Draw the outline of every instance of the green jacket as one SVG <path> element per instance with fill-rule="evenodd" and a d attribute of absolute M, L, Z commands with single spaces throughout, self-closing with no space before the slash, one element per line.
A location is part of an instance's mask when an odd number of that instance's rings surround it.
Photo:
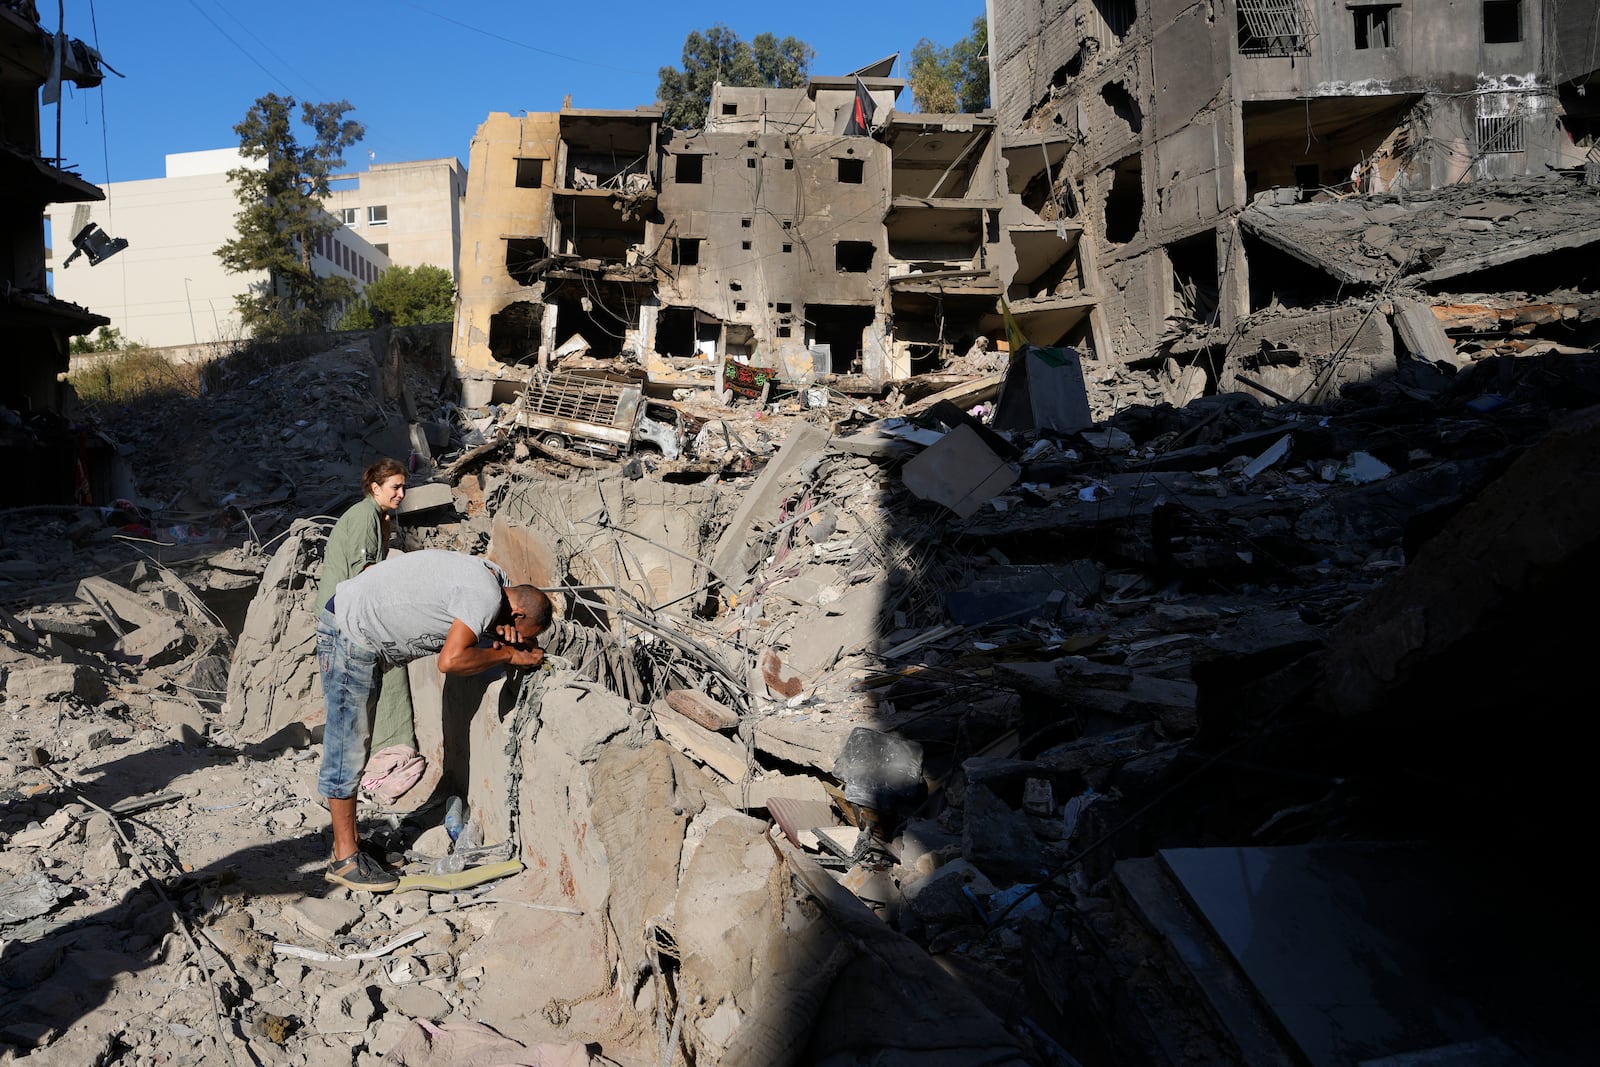
<path fill-rule="evenodd" d="M 369 566 L 383 559 L 389 547 L 383 542 L 381 512 L 371 495 L 365 495 L 362 500 L 352 506 L 338 519 L 326 542 L 321 578 L 317 594 L 311 606 L 314 614 L 319 613 L 333 595 L 339 583 L 360 573 Z"/>

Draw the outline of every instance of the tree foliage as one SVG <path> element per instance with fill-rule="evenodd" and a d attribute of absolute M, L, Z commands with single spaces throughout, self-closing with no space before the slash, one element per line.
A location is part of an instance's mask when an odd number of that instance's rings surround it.
<path fill-rule="evenodd" d="M 355 303 L 338 323 L 338 329 L 369 329 L 376 326 L 378 316 L 386 316 L 391 324 L 401 326 L 448 322 L 453 319 L 455 291 L 451 273 L 440 267 L 424 264 L 415 268 L 399 265 L 390 266 L 366 288 L 363 301 Z"/>
<path fill-rule="evenodd" d="M 267 279 L 236 299 L 245 330 L 256 337 L 270 337 L 326 329 L 335 311 L 354 296 L 354 285 L 347 277 L 319 277 L 312 268 L 312 255 L 318 241 L 338 228 L 339 223 L 323 209 L 322 198 L 329 193 L 329 176 L 344 166 L 342 151 L 362 138 L 365 126 L 346 116 L 353 106 L 347 101 L 301 105 L 299 117 L 309 136 L 303 145 L 292 120 L 296 100 L 270 93 L 257 99 L 241 123 L 235 126 L 244 158 L 264 163 L 264 167 L 242 167 L 229 172 L 242 209 L 235 217 L 237 235 L 216 251 L 226 269 L 235 273 L 265 271 Z"/>
<path fill-rule="evenodd" d="M 118 327 L 102 326 L 94 335 L 76 336 L 70 341 L 69 352 L 74 355 L 143 350 L 145 346 L 138 342 L 129 340 Z"/>
<path fill-rule="evenodd" d="M 987 19 L 981 15 L 974 20 L 970 35 L 950 46 L 943 48 L 925 37 L 913 48 L 909 72 L 913 97 L 920 111 L 934 113 L 971 113 L 981 111 L 990 105 L 990 75 L 987 51 Z"/>
<path fill-rule="evenodd" d="M 760 33 L 747 43 L 725 25 L 719 23 L 704 31 L 692 31 L 685 40 L 682 55 L 682 69 L 666 66 L 659 68 L 658 104 L 664 108 L 664 124 L 677 128 L 698 128 L 704 126 L 713 85 L 784 88 L 803 86 L 816 53 L 809 44 L 791 35 L 780 39 L 769 33 Z"/>

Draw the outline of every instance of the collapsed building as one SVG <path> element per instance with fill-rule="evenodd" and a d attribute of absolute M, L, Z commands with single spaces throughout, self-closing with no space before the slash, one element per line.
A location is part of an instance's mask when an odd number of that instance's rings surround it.
<path fill-rule="evenodd" d="M 1416 286 L 1429 306 L 1444 285 L 1516 260 L 1526 266 L 1513 287 L 1487 277 L 1483 289 L 1583 287 L 1594 228 L 1557 215 L 1506 213 L 1468 190 L 1474 184 L 1568 174 L 1564 195 L 1584 198 L 1591 220 L 1595 202 L 1578 186 L 1594 176 L 1593 56 L 1570 42 L 1588 40 L 1595 7 L 1506 0 L 1422 8 L 1396 3 L 1331 5 L 1298 0 L 1248 0 L 1199 6 L 1112 0 L 1081 0 L 1040 9 L 1019 0 L 991 0 L 988 6 L 997 120 L 1011 183 L 1036 210 L 1055 203 L 1083 232 L 1095 273 L 1086 283 L 1103 313 L 1102 350 L 1155 370 L 1166 356 L 1203 370 L 1173 401 L 1218 387 L 1228 357 L 1260 364 L 1261 335 L 1247 327 L 1265 310 L 1279 318 L 1265 329 L 1267 345 L 1295 350 L 1276 364 L 1303 363 L 1289 396 L 1327 394 L 1331 376 L 1309 369 L 1313 357 L 1356 356 L 1379 372 L 1394 367 L 1392 291 Z M 1358 225 L 1324 230 L 1308 243 L 1284 235 L 1295 219 L 1317 218 L 1320 204 L 1354 198 L 1367 204 Z M 1457 234 L 1495 244 L 1440 271 L 1436 244 Z M 1435 195 L 1442 209 L 1400 241 L 1391 225 L 1411 217 L 1410 200 Z M 1355 245 L 1371 270 L 1353 275 L 1328 262 Z M 1364 295 L 1383 303 L 1376 322 L 1352 300 Z M 1272 388 L 1257 397 L 1276 403 Z"/>
<path fill-rule="evenodd" d="M 2 498 L 7 504 L 57 503 L 78 499 L 79 440 L 64 420 L 71 389 L 58 378 L 68 370 L 69 339 L 109 324 L 109 319 L 53 295 L 50 278 L 53 257 L 45 236 L 45 206 L 52 203 L 97 201 L 104 197 L 99 189 L 65 167 L 62 159 L 45 155 L 41 142 L 40 91 L 43 86 L 46 101 L 59 101 L 66 81 L 85 89 L 100 85 L 103 78 L 99 54 L 81 40 L 45 31 L 33 0 L 7 0 L 0 8 L 0 213 L 0 331 L 5 337 L 5 372 L 0 381 L 0 454 L 17 477 L 9 479 Z M 88 256 L 94 262 L 102 246 L 92 245 Z"/>
<path fill-rule="evenodd" d="M 716 386 L 728 361 L 764 366 L 793 381 L 833 379 L 873 386 L 943 369 L 1000 329 L 999 298 L 1012 296 L 1019 317 L 1038 341 L 1075 343 L 1087 336 L 1091 301 L 1081 291 L 1075 226 L 1030 211 L 1004 184 L 994 116 L 903 113 L 892 108 L 904 85 L 885 61 L 846 77 L 813 77 L 803 89 L 716 87 L 704 130 L 667 130 L 657 110 L 491 115 L 473 139 L 464 227 L 462 276 L 454 355 L 469 395 L 488 396 L 498 375 L 519 364 L 543 367 L 572 354 L 631 361 L 661 388 Z M 879 118 L 874 137 L 842 134 L 859 83 L 872 98 Z"/>

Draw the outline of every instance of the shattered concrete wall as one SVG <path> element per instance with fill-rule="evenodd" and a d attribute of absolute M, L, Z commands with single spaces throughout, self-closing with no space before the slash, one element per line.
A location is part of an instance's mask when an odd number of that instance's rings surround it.
<path fill-rule="evenodd" d="M 1037 248 L 1047 226 L 1027 212 L 1012 225 L 1040 227 L 1021 256 L 1000 229 L 999 213 L 1008 203 L 990 116 L 897 115 L 893 107 L 905 81 L 875 75 L 868 86 L 879 109 L 874 137 L 841 137 L 837 129 L 854 95 L 854 79 L 815 79 L 803 90 L 717 88 L 706 130 L 658 131 L 659 111 L 562 113 L 518 119 L 492 114 L 473 141 L 455 355 L 471 404 L 498 398 L 495 385 L 515 363 L 545 365 L 569 354 L 643 364 L 653 384 L 706 386 L 728 358 L 777 368 L 797 381 L 835 374 L 880 381 L 904 378 L 962 354 L 976 336 L 1001 333 L 995 300 L 1017 274 L 1030 286 L 1063 258 Z M 641 172 L 601 182 L 574 169 L 585 124 L 631 124 L 630 143 L 648 133 Z M 887 292 L 897 279 L 924 274 L 940 276 L 896 301 Z"/>
<path fill-rule="evenodd" d="M 1452 3 L 1423 10 L 1401 5 L 1349 6 L 1301 0 L 1282 15 L 1284 34 L 1268 41 L 1250 30 L 1265 17 L 1259 0 L 1224 5 L 1192 5 L 1161 0 L 1149 6 L 1118 0 L 1075 0 L 1042 10 L 1018 0 L 989 0 L 991 70 L 1004 142 L 1058 144 L 1066 151 L 1057 181 L 1071 187 L 1102 275 L 1101 302 L 1112 348 L 1139 355 L 1154 349 L 1172 315 L 1230 326 L 1248 313 L 1249 268 L 1230 221 L 1260 191 L 1279 187 L 1307 200 L 1325 188 L 1360 192 L 1441 187 L 1463 180 L 1507 179 L 1582 164 L 1586 145 L 1567 129 L 1557 83 L 1589 72 L 1564 69 L 1593 61 L 1566 56 L 1547 27 L 1548 5 Z M 1182 293 L 1196 283 L 1206 292 L 1198 302 Z"/>
<path fill-rule="evenodd" d="M 692 131 L 673 136 L 664 146 L 661 222 L 652 225 L 649 243 L 675 241 L 676 261 L 660 288 L 661 303 L 699 308 L 726 322 L 751 326 L 761 366 L 781 366 L 789 377 L 810 377 L 813 368 L 809 344 L 819 340 L 811 305 L 855 307 L 865 324 L 853 351 L 835 354 L 833 368 L 847 370 L 859 359 L 860 372 L 875 378 L 890 377 L 880 362 L 883 325 L 882 285 L 886 255 L 883 219 L 889 205 L 891 162 L 887 147 L 869 138 L 771 133 L 753 136 Z M 684 251 L 689 241 L 699 246 L 692 265 Z"/>
<path fill-rule="evenodd" d="M 492 112 L 474 135 L 470 151 L 466 195 L 462 206 L 460 280 L 452 355 L 464 380 L 495 378 L 498 365 L 530 362 L 537 358 L 541 341 L 542 289 L 528 273 L 541 244 L 548 247 L 552 186 L 560 145 L 558 115 L 551 113 L 508 114 Z"/>

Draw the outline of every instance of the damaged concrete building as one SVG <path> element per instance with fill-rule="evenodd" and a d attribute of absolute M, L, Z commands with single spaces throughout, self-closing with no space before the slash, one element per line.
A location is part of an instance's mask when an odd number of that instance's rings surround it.
<path fill-rule="evenodd" d="M 464 226 L 461 291 L 454 355 L 470 396 L 484 396 L 511 364 L 548 364 L 570 354 L 626 358 L 645 367 L 652 385 L 715 386 L 728 360 L 771 368 L 786 380 L 846 379 L 872 386 L 938 370 L 1000 330 L 999 298 L 1009 294 L 1036 340 L 1075 341 L 1086 335 L 1092 301 L 1081 292 L 1076 225 L 1031 212 L 1004 184 L 993 114 L 937 115 L 893 110 L 906 81 L 889 76 L 889 59 L 845 77 L 816 77 L 796 89 L 716 87 L 706 129 L 668 130 L 654 109 L 489 116 L 473 140 Z M 877 108 L 874 137 L 842 135 L 859 78 Z"/>
<path fill-rule="evenodd" d="M 98 53 L 77 38 L 59 37 L 44 30 L 32 0 L 8 0 L 0 5 L 0 250 L 0 334 L 4 339 L 5 370 L 0 383 L 0 455 L 17 475 L 9 480 L 2 498 L 6 503 L 56 503 L 74 499 L 77 441 L 61 417 L 71 390 L 57 378 L 67 370 L 69 339 L 108 324 L 108 319 L 54 296 L 49 279 L 54 258 L 45 236 L 44 209 L 50 203 L 98 201 L 104 197 L 98 188 L 64 167 L 62 159 L 46 156 L 41 143 L 40 92 L 59 101 L 66 80 L 84 89 L 100 85 L 103 77 Z"/>
<path fill-rule="evenodd" d="M 1129 360 L 1147 360 L 1184 329 L 1214 327 L 1213 337 L 1176 353 L 1181 359 L 1215 348 L 1249 316 L 1268 307 L 1307 308 L 1351 294 L 1352 277 L 1325 264 L 1329 249 L 1354 242 L 1379 270 L 1356 285 L 1374 288 L 1428 269 L 1436 243 L 1423 228 L 1403 240 L 1384 228 L 1408 214 L 1403 203 L 1417 194 L 1464 185 L 1593 170 L 1592 50 L 1571 44 L 1589 40 L 1596 5 L 1511 0 L 1427 5 L 1260 0 L 1191 5 L 1112 0 L 1077 0 L 1043 7 L 1020 0 L 989 0 L 991 69 L 1010 184 L 1038 211 L 1060 209 L 1095 247 L 1098 274 L 1089 280 L 1108 324 L 1102 347 Z M 1385 206 L 1355 227 L 1325 228 L 1315 242 L 1286 242 L 1282 226 L 1317 202 L 1353 196 Z M 1368 316 L 1356 308 L 1342 322 L 1278 323 L 1276 339 L 1305 352 L 1331 352 L 1355 338 Z M 1529 237 L 1527 224 L 1495 225 L 1507 214 L 1444 211 L 1430 221 L 1448 230 L 1491 231 L 1509 241 Z M 1355 346 L 1381 363 L 1395 354 L 1382 316 Z M 1567 236 L 1493 261 L 1571 251 L 1591 241 Z M 1552 279 L 1570 264 L 1561 255 L 1543 264 Z M 1210 388 L 1221 384 L 1215 363 L 1207 372 Z M 1454 205 L 1470 208 L 1473 194 L 1462 193 Z M 1487 264 L 1468 261 L 1454 276 Z"/>

